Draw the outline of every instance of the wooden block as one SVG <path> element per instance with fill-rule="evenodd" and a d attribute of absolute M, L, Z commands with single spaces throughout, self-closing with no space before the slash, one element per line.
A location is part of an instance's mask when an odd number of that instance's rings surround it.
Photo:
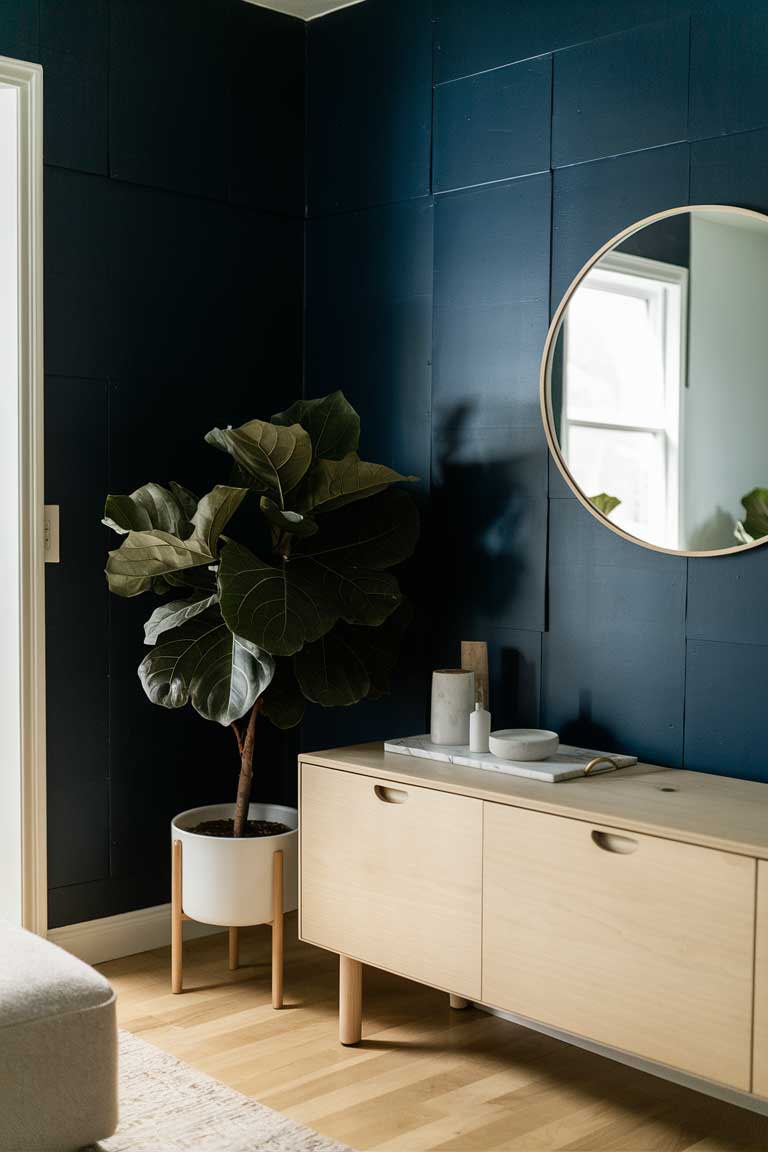
<path fill-rule="evenodd" d="M 489 709 L 489 683 L 487 643 L 483 641 L 461 641 L 461 665 L 462 669 L 475 672 L 475 689 L 476 699 L 484 708 Z"/>

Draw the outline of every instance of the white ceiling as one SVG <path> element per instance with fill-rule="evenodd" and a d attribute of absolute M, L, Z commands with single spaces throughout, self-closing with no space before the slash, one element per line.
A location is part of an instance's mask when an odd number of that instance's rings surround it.
<path fill-rule="evenodd" d="M 246 0 L 246 2 L 285 13 L 306 20 L 311 20 L 329 13 L 338 9 L 362 2 L 362 0 Z"/>

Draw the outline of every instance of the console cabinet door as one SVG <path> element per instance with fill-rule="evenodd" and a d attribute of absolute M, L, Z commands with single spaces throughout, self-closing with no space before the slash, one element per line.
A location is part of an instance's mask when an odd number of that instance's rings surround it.
<path fill-rule="evenodd" d="M 761 1097 L 768 1097 L 768 862 L 759 860 L 757 878 L 757 913 L 755 959 L 755 978 L 753 1092 Z"/>
<path fill-rule="evenodd" d="M 481 959 L 482 801 L 302 763 L 301 772 L 301 935 L 304 940 L 476 1000 L 480 993 Z"/>
<path fill-rule="evenodd" d="M 587 1038 L 747 1091 L 750 1087 L 752 972 L 756 864 L 753 859 L 636 833 L 496 804 L 485 804 L 484 843 L 483 1001 Z"/>

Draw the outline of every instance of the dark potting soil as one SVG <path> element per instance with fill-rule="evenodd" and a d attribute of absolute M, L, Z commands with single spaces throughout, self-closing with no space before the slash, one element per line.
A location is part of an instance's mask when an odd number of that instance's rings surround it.
<path fill-rule="evenodd" d="M 191 833 L 205 836 L 233 838 L 234 819 L 217 819 L 204 821 L 192 828 L 188 829 Z M 284 834 L 291 830 L 285 823 L 263 820 L 248 820 L 243 833 L 244 838 L 251 838 Z"/>

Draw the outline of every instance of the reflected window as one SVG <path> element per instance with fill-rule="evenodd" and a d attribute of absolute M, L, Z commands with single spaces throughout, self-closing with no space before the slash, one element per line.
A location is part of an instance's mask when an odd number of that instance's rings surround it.
<path fill-rule="evenodd" d="M 685 375 L 685 336 L 687 269 L 627 253 L 611 252 L 588 274 L 571 300 L 565 319 L 562 406 L 560 426 L 561 445 L 571 471 L 583 491 L 590 496 L 604 492 L 621 500 L 609 518 L 630 534 L 665 547 L 677 548 L 680 534 L 680 414 Z"/>

